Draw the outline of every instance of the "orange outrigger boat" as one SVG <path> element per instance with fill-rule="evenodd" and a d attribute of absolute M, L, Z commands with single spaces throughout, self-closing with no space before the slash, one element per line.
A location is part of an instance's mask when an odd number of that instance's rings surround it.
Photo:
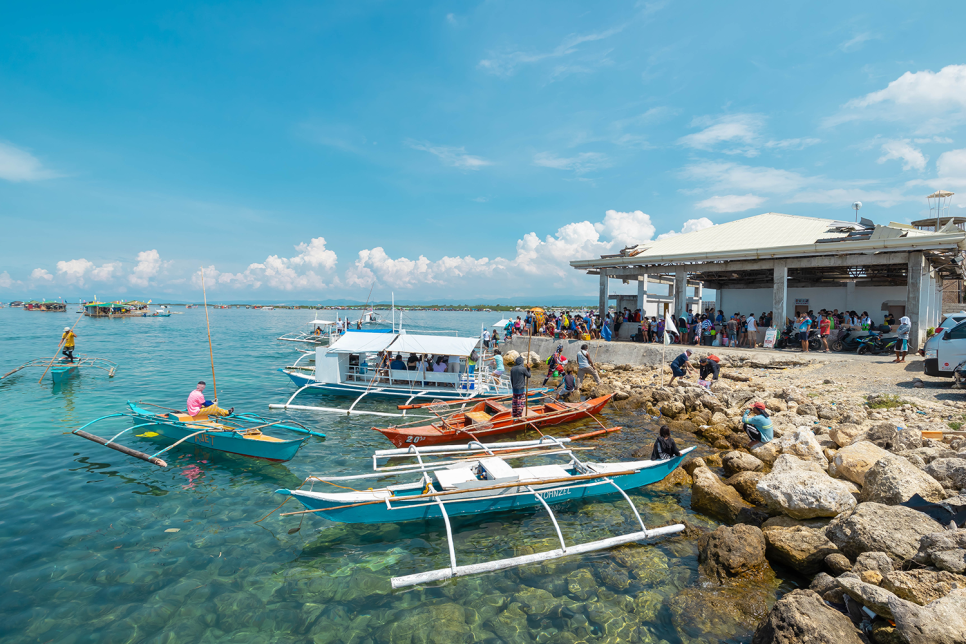
<path fill-rule="evenodd" d="M 481 400 L 470 408 L 443 415 L 437 413 L 438 404 L 428 404 L 403 406 L 409 409 L 417 407 L 431 411 L 439 417 L 438 421 L 424 425 L 411 424 L 372 429 L 383 434 L 396 446 L 403 448 L 413 445 L 420 446 L 467 440 L 479 440 L 493 435 L 557 425 L 590 417 L 599 423 L 602 428 L 593 434 L 619 431 L 619 427 L 607 428 L 594 416 L 612 399 L 613 393 L 577 403 L 559 402 L 547 397 L 543 402 L 529 403 L 525 417 L 512 417 L 508 397 L 498 397 Z"/>

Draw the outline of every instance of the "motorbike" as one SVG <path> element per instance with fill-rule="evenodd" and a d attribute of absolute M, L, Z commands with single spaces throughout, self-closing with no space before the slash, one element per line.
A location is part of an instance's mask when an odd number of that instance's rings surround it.
<path fill-rule="evenodd" d="M 830 344 L 830 349 L 837 352 L 844 351 L 853 351 L 857 350 L 863 337 L 865 336 L 856 337 L 858 332 L 852 329 L 848 329 L 841 337 Z"/>
<path fill-rule="evenodd" d="M 862 355 L 866 354 L 879 355 L 885 353 L 890 353 L 895 351 L 895 346 L 898 340 L 898 336 L 884 337 L 879 333 L 872 332 L 870 335 L 859 339 L 859 345 L 857 349 L 857 354 Z"/>
<path fill-rule="evenodd" d="M 788 324 L 783 331 L 780 331 L 774 345 L 776 349 L 783 349 L 788 348 L 789 344 L 789 339 L 792 333 L 792 325 Z"/>

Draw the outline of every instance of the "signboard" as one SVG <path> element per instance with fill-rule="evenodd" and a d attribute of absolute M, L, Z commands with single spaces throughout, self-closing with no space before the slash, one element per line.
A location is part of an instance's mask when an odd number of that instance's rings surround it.
<path fill-rule="evenodd" d="M 795 301 L 795 305 L 808 305 L 809 303 L 809 299 L 807 298 L 796 298 Z"/>
<path fill-rule="evenodd" d="M 767 349 L 773 349 L 776 341 L 778 330 L 777 328 L 772 327 L 767 329 L 764 340 L 763 347 Z"/>

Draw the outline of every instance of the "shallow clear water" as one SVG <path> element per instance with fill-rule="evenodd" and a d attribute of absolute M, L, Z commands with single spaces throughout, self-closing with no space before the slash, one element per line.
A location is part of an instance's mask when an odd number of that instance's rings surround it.
<path fill-rule="evenodd" d="M 389 578 L 448 565 L 443 523 L 348 526 L 313 517 L 301 521 L 276 514 L 256 524 L 283 501 L 273 490 L 298 487 L 307 474 L 364 473 L 372 450 L 390 446 L 366 418 L 268 411 L 268 403 L 284 401 L 296 388 L 275 369 L 295 361 L 295 345 L 274 340 L 313 318 L 313 311 L 210 310 L 220 405 L 273 417 L 290 417 L 327 434 L 327 439 L 310 438 L 290 463 L 274 464 L 193 447 L 169 451 L 165 470 L 68 434 L 98 416 L 125 410 L 128 399 L 180 408 L 199 378 L 211 382 L 204 309 L 177 309 L 184 314 L 154 319 L 80 320 L 76 353 L 108 358 L 121 365 L 113 379 L 93 369 L 56 388 L 34 368 L 0 381 L 0 490 L 0 580 L 0 637 L 5 642 L 562 642 L 585 641 L 703 642 L 747 640 L 755 621 L 716 610 L 714 596 L 697 587 L 696 548 L 683 538 L 393 592 Z M 546 515 L 533 511 L 453 521 L 460 564 L 557 547 Z M 78 314 L 36 313 L 0 308 L 0 374 L 32 358 L 49 356 Z M 633 529 L 633 515 L 620 497 L 606 497 L 598 502 L 554 506 L 566 537 L 582 541 Z M 654 440 L 644 412 L 609 410 L 603 416 L 629 429 L 595 442 L 594 460 L 629 459 L 631 451 Z M 681 521 L 711 525 L 689 510 L 689 491 L 663 492 L 647 489 L 631 494 L 648 526 Z M 499 313 L 424 312 L 405 315 L 408 329 L 451 329 L 470 336 L 501 318 Z M 154 453 L 166 444 L 163 439 L 130 437 L 121 442 L 142 451 Z M 131 423 L 125 419 L 94 425 L 93 433 L 109 437 Z M 772 602 L 778 582 L 767 582 L 760 590 Z M 690 618 L 696 601 L 702 606 L 701 619 Z M 317 398 L 321 404 L 344 405 L 344 400 Z M 302 509 L 292 500 L 281 511 Z M 574 433 L 573 425 L 555 433 Z"/>

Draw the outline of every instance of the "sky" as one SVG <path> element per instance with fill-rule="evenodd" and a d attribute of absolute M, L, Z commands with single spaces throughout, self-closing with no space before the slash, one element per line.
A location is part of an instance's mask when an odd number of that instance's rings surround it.
<path fill-rule="evenodd" d="M 0 299 L 149 297 L 166 301 L 200 301 L 202 266 L 210 298 L 235 301 L 367 300 L 445 301 L 480 301 L 596 295 L 597 279 L 571 269 L 567 262 L 619 251 L 626 246 L 770 211 L 851 221 L 853 200 L 864 202 L 860 214 L 880 223 L 909 222 L 927 214 L 926 195 L 938 188 L 966 191 L 966 56 L 953 27 L 966 19 L 963 3 L 855 2 L 851 3 L 519 2 L 179 2 L 134 3 L 7 3 L 0 31 Z M 966 195 L 956 195 L 952 211 L 966 206 Z"/>

